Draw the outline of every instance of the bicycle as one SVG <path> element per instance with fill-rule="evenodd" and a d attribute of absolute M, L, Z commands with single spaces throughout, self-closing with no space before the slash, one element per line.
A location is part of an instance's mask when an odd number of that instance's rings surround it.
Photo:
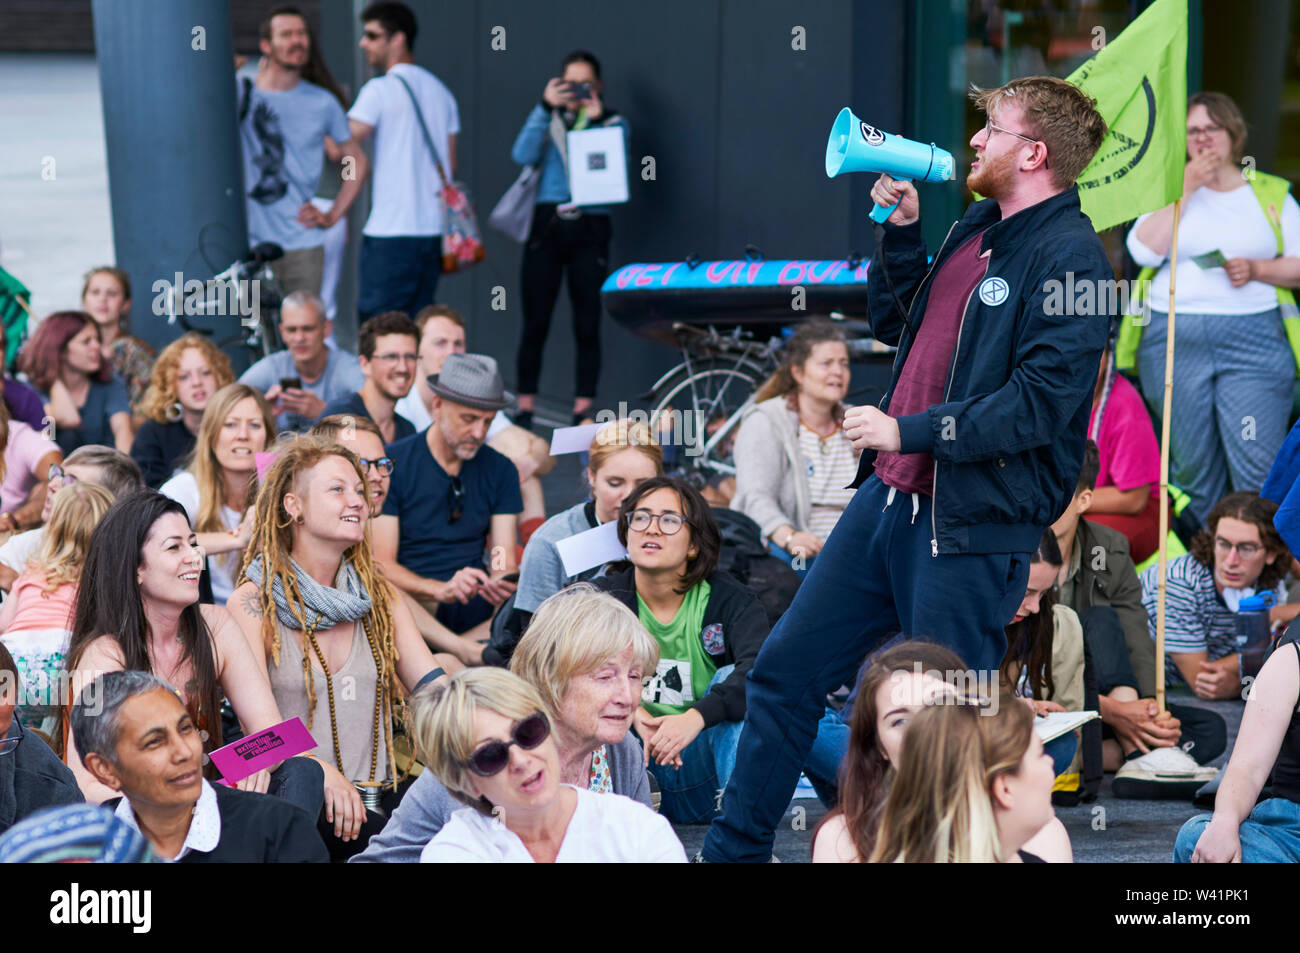
<path fill-rule="evenodd" d="M 248 253 L 202 284 L 202 293 L 188 296 L 183 287 L 173 286 L 167 296 L 167 324 L 180 327 L 185 332 L 195 332 L 212 337 L 216 333 L 213 329 L 194 326 L 186 315 L 224 316 L 239 315 L 240 332 L 215 341 L 216 345 L 223 352 L 235 347 L 248 349 L 253 363 L 282 348 L 277 328 L 283 294 L 270 263 L 282 257 L 284 253 L 280 245 L 265 241 L 250 249 Z"/>
<path fill-rule="evenodd" d="M 711 325 L 701 328 L 679 322 L 672 325 L 683 361 L 662 375 L 640 399 L 650 403 L 650 421 L 668 421 L 676 428 L 675 410 L 691 416 L 681 418 L 684 432 L 678 435 L 689 442 L 694 437 L 694 453 L 686 453 L 680 463 L 689 469 L 701 470 L 719 476 L 735 476 L 731 450 L 740 422 L 755 402 L 754 394 L 779 365 L 783 348 L 795 329 L 793 324 L 783 327 L 780 335 L 763 342 L 739 326 L 724 334 Z M 874 340 L 869 324 L 834 314 L 829 316 L 849 335 L 848 348 L 851 362 L 892 361 L 896 349 Z M 884 395 L 881 389 L 869 384 L 850 391 L 845 400 L 850 404 L 874 402 Z"/>

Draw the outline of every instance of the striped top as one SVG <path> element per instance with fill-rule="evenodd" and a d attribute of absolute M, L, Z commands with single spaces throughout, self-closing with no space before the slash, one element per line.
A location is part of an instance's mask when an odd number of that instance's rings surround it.
<path fill-rule="evenodd" d="M 854 494 L 854 490 L 846 487 L 855 479 L 857 470 L 857 453 L 841 428 L 837 428 L 831 436 L 824 440 L 801 422 L 798 426 L 799 449 L 807 477 L 811 507 L 811 514 L 807 531 L 825 541 L 829 536 Z"/>
<path fill-rule="evenodd" d="M 1166 586 L 1165 643 L 1167 679 L 1174 685 L 1183 681 L 1176 667 L 1168 658 L 1169 653 L 1183 653 L 1206 652 L 1210 662 L 1237 652 L 1235 616 L 1216 589 L 1212 570 L 1200 562 L 1192 554 L 1184 554 L 1169 561 Z M 1156 634 L 1156 606 L 1159 565 L 1152 565 L 1140 575 L 1143 605 L 1148 615 L 1150 635 L 1154 641 Z"/>

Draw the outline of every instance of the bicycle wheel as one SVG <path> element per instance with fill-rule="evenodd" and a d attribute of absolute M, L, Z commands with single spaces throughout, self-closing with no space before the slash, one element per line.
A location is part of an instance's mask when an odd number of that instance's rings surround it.
<path fill-rule="evenodd" d="M 661 439 L 665 441 L 665 467 L 679 466 L 719 475 L 734 475 L 735 470 L 731 450 L 739 423 L 739 413 L 769 372 L 756 362 L 742 358 L 719 357 L 681 366 L 653 391 L 651 398 L 651 419 L 660 421 Z M 671 422 L 671 432 L 665 433 L 666 421 Z"/>

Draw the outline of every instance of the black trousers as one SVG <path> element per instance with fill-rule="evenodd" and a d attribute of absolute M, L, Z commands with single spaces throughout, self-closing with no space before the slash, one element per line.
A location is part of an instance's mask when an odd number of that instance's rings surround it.
<path fill-rule="evenodd" d="M 1115 688 L 1125 686 L 1140 690 L 1131 665 L 1123 630 L 1117 613 L 1110 606 L 1093 606 L 1081 615 L 1084 637 L 1094 663 L 1100 694 L 1106 695 Z M 1169 703 L 1168 709 L 1181 723 L 1180 746 L 1200 764 L 1206 764 L 1223 753 L 1227 743 L 1226 721 L 1215 712 L 1194 706 Z M 1103 738 L 1116 738 L 1111 726 L 1103 725 Z"/>
<path fill-rule="evenodd" d="M 566 271 L 573 315 L 576 358 L 576 397 L 595 398 L 600 366 L 600 288 L 606 276 L 611 228 L 608 214 L 583 215 L 568 221 L 557 216 L 555 204 L 537 204 L 523 256 L 521 271 L 524 322 L 517 357 L 517 381 L 520 394 L 538 393 L 543 351 L 555 306 Z"/>

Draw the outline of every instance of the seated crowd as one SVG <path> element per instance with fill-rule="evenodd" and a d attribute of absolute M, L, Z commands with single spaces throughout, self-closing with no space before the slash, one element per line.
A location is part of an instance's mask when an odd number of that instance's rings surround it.
<path fill-rule="evenodd" d="M 556 464 L 545 442 L 504 415 L 514 402 L 492 357 L 466 352 L 466 321 L 448 306 L 377 313 L 360 327 L 356 357 L 335 345 L 323 302 L 307 289 L 287 296 L 278 327 L 286 346 L 240 375 L 204 334 L 184 333 L 157 354 L 126 332 L 130 279 L 113 267 L 87 276 L 81 310 L 50 314 L 26 341 L 0 407 L 0 591 L 0 859 L 30 860 L 91 850 L 71 834 L 56 851 L 51 831 L 112 832 L 122 858 L 207 862 L 686 861 L 672 825 L 709 824 L 720 812 L 746 714 L 746 678 L 771 628 L 850 502 L 857 455 L 842 429 L 851 377 L 847 339 L 830 320 L 803 321 L 736 432 L 734 493 L 665 473 L 665 450 L 647 425 L 620 420 L 598 429 L 583 459 L 583 501 L 548 517 L 539 479 Z M 955 653 L 908 632 L 862 661 L 856 682 L 831 695 L 803 773 L 829 812 L 809 842 L 813 861 L 1072 861 L 1070 838 L 1052 808 L 1093 799 L 1107 771 L 1114 797 L 1185 797 L 1213 788 L 1228 741 L 1222 703 L 1247 696 L 1240 735 L 1209 814 L 1189 819 L 1175 849 L 1176 860 L 1300 860 L 1300 775 L 1290 741 L 1300 703 L 1300 654 L 1281 633 L 1300 611 L 1285 589 L 1300 573 L 1286 538 L 1300 440 L 1283 448 L 1266 498 L 1248 487 L 1222 497 L 1186 550 L 1168 560 L 1163 659 L 1156 656 L 1157 549 L 1162 498 L 1154 432 L 1136 388 L 1102 357 L 1088 442 L 1073 499 L 1039 542 L 999 669 L 972 683 Z M 227 785 L 208 756 L 220 747 L 297 717 L 317 745 Z M 627 554 L 620 562 L 577 566 L 568 541 L 605 526 Z M 1042 742 L 1034 715 L 1088 711 L 1100 718 Z M 1243 620 L 1263 595 L 1268 645 L 1243 642 Z M 1156 704 L 1156 666 L 1164 666 L 1171 700 Z M 737 560 L 737 527 L 755 544 Z"/>

